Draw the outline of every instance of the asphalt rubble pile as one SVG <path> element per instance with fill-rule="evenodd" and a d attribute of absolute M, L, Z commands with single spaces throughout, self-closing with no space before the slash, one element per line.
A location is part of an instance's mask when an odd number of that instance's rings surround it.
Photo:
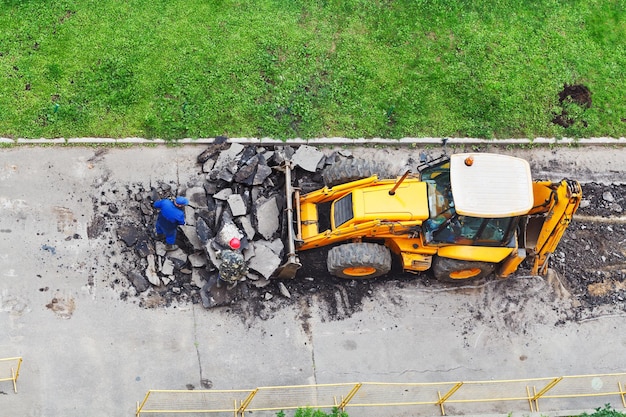
<path fill-rule="evenodd" d="M 117 236 L 141 258 L 137 267 L 124 272 L 138 294 L 152 289 L 165 290 L 177 298 L 199 298 L 205 308 L 227 305 L 260 293 L 251 293 L 251 288 L 262 289 L 270 283 L 285 258 L 286 214 L 285 176 L 283 167 L 289 160 L 293 167 L 292 173 L 294 184 L 305 192 L 324 187 L 321 173 L 325 167 L 343 158 L 352 157 L 348 151 L 339 151 L 327 156 L 316 148 L 305 145 L 296 148 L 289 146 L 267 147 L 231 143 L 219 138 L 197 157 L 200 174 L 198 182 L 176 191 L 170 184 L 161 183 L 149 190 L 139 191 L 133 195 L 141 218 L 139 222 L 128 222 L 117 227 Z M 174 198 L 178 195 L 185 196 L 190 202 L 185 208 L 186 225 L 179 227 L 176 251 L 166 251 L 165 242 L 158 240 L 153 229 L 157 211 L 153 206 L 154 201 L 164 198 Z M 220 260 L 216 252 L 226 247 L 233 237 L 240 238 L 242 251 L 249 271 L 245 279 L 232 289 L 216 285 Z M 291 295 L 283 282 L 277 282 L 278 293 L 290 299 Z M 264 292 L 261 296 L 268 300 L 275 296 L 272 292 Z M 118 211 L 116 207 L 109 207 L 110 212 Z"/>
<path fill-rule="evenodd" d="M 321 150 L 311 147 L 241 145 L 218 139 L 198 155 L 197 177 L 186 184 L 159 182 L 125 184 L 125 195 L 117 184 L 103 180 L 100 193 L 93 197 L 95 216 L 87 231 L 89 239 L 106 238 L 111 246 L 108 259 L 116 272 L 107 279 L 108 285 L 119 290 L 121 299 L 135 297 L 141 307 L 151 308 L 188 303 L 201 304 L 207 308 L 232 305 L 236 309 L 250 309 L 255 316 L 269 317 L 274 309 L 312 294 L 320 295 L 319 299 L 328 304 L 329 317 L 336 319 L 347 317 L 381 286 L 394 285 L 440 286 L 429 273 L 417 275 L 396 273 L 388 280 L 361 280 L 341 281 L 328 275 L 324 251 L 307 251 L 300 253 L 302 266 L 294 280 L 275 279 L 276 268 L 285 260 L 285 176 L 280 167 L 286 160 L 294 163 L 293 182 L 304 193 L 324 187 L 322 171 L 333 163 L 353 157 L 350 150 Z M 622 216 L 626 207 L 625 184 L 584 183 L 581 207 L 554 254 L 550 266 L 563 278 L 561 282 L 580 304 L 574 320 L 606 305 L 623 305 L 626 296 L 623 253 L 619 248 L 626 235 L 626 225 L 610 219 Z M 154 228 L 157 212 L 153 207 L 154 200 L 186 196 L 190 202 L 186 210 L 187 225 L 180 228 L 176 242 L 180 249 L 167 252 L 163 241 L 156 239 Z M 216 288 L 218 260 L 215 255 L 215 247 L 223 246 L 234 233 L 241 238 L 249 269 L 247 278 L 233 289 Z M 408 160 L 394 160 L 382 151 L 372 158 L 396 163 L 395 173 L 429 158 L 428 152 L 407 154 Z M 530 266 L 521 264 L 518 276 L 528 275 Z M 588 221 L 585 216 L 606 217 L 606 221 Z"/>

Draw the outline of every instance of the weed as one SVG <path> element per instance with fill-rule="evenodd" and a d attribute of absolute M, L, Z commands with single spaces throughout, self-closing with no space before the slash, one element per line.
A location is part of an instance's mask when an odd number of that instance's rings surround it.
<path fill-rule="evenodd" d="M 294 414 L 294 417 L 348 417 L 348 414 L 337 407 L 333 407 L 329 412 L 319 409 L 310 408 L 297 408 Z M 277 412 L 276 415 L 278 417 L 287 417 L 283 410 Z"/>
<path fill-rule="evenodd" d="M 594 413 L 590 414 L 585 413 L 581 414 L 581 417 L 622 417 L 626 416 L 626 414 L 613 409 L 610 404 L 605 404 L 604 407 L 600 407 L 596 408 Z"/>

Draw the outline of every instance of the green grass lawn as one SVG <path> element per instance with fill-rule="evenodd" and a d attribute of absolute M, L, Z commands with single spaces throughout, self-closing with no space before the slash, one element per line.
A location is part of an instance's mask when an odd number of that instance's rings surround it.
<path fill-rule="evenodd" d="M 538 137 L 626 136 L 626 2 L 622 0 L 247 0 L 1 0 L 0 9 L 0 136 L 17 137 L 136 136 L 154 138 L 212 137 L 218 135 L 284 138 L 343 137 Z M 567 85 L 584 85 L 591 94 L 592 106 L 582 105 L 567 97 L 560 103 L 559 92 Z M 566 128 L 552 122 L 558 114 L 569 122 Z"/>

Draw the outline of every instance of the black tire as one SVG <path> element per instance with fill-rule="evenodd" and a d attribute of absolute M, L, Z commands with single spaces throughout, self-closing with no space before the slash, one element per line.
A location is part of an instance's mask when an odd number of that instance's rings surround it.
<path fill-rule="evenodd" d="M 436 279 L 441 282 L 452 283 L 460 283 L 485 277 L 490 275 L 495 270 L 495 264 L 486 262 L 470 261 L 459 260 L 435 256 L 433 263 L 433 273 Z"/>
<path fill-rule="evenodd" d="M 396 175 L 391 173 L 390 167 L 384 163 L 375 161 L 356 159 L 341 160 L 326 168 L 322 173 L 325 184 L 330 187 L 352 181 L 367 178 L 373 175 L 378 175 L 380 179 L 396 178 Z"/>
<path fill-rule="evenodd" d="M 373 243 L 350 243 L 334 247 L 328 251 L 327 266 L 329 272 L 333 275 L 341 278 L 350 279 L 367 279 L 377 277 L 387 273 L 391 270 L 392 262 L 391 251 L 385 246 Z"/>

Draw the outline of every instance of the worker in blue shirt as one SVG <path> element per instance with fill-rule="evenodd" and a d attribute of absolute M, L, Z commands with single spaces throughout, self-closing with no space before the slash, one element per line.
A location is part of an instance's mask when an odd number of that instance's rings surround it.
<path fill-rule="evenodd" d="M 169 251 L 179 249 L 175 244 L 178 225 L 185 225 L 185 218 L 184 207 L 189 203 L 187 199 L 179 196 L 174 199 L 162 199 L 155 202 L 154 207 L 160 210 L 156 223 L 156 231 L 157 235 L 165 235 L 166 249 Z"/>

